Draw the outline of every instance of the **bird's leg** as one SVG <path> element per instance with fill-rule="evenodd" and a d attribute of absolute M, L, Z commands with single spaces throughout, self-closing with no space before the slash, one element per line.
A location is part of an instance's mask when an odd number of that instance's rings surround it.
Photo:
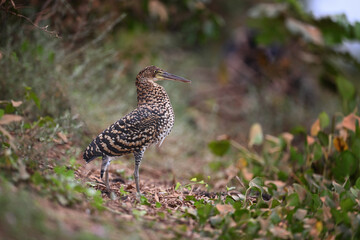
<path fill-rule="evenodd" d="M 105 176 L 105 183 L 107 191 L 110 192 L 109 177 L 109 170 L 110 166 L 109 168 L 110 163 L 110 161 L 107 168 L 106 167 Z"/>
<path fill-rule="evenodd" d="M 139 163 L 135 163 L 134 177 L 136 185 L 136 187 L 137 195 L 140 196 L 141 194 L 140 195 L 139 179 L 139 168 L 140 164 Z"/>
<path fill-rule="evenodd" d="M 109 157 L 107 156 L 103 156 L 102 160 L 101 171 L 101 179 L 103 179 L 103 175 L 105 171 L 105 183 L 107 191 L 110 192 L 109 179 L 109 172 L 108 174 L 109 166 L 111 161 Z"/>
<path fill-rule="evenodd" d="M 139 182 L 139 169 L 140 165 L 144 152 L 145 151 L 140 151 L 142 152 L 136 152 L 134 153 L 135 159 L 135 164 L 134 177 L 136 185 L 137 195 L 139 199 L 141 195 L 140 191 Z"/>

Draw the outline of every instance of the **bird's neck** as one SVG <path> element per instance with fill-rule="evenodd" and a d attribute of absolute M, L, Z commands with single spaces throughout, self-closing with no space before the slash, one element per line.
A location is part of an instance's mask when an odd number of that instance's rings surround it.
<path fill-rule="evenodd" d="M 164 88 L 158 84 L 152 81 L 140 81 L 136 80 L 138 106 L 147 105 L 151 105 L 163 103 L 164 103 L 170 100 Z"/>

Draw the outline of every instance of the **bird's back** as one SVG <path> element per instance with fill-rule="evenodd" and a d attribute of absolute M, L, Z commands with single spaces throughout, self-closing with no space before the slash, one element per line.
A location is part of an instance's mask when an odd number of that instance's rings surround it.
<path fill-rule="evenodd" d="M 169 133 L 174 123 L 173 111 L 170 104 L 167 108 L 163 108 L 156 106 L 148 106 L 144 105 L 139 107 L 107 128 L 92 141 L 85 151 L 83 157 L 88 163 L 95 158 L 105 155 L 110 156 L 119 156 L 135 152 L 139 152 L 144 150 L 151 144 L 161 142 Z"/>

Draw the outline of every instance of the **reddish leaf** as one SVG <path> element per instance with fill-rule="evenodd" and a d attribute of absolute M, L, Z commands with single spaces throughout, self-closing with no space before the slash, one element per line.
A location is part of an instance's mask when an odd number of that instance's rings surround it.
<path fill-rule="evenodd" d="M 0 120 L 0 125 L 6 125 L 12 122 L 21 121 L 23 118 L 21 116 L 12 114 L 5 114 L 5 116 L 4 114 Z"/>

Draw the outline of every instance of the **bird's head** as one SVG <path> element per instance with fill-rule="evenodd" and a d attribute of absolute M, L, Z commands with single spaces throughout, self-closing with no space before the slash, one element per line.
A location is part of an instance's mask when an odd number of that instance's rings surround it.
<path fill-rule="evenodd" d="M 183 82 L 188 83 L 192 82 L 191 81 L 181 77 L 174 75 L 163 70 L 155 66 L 149 66 L 140 71 L 138 75 L 137 74 L 137 79 L 141 81 L 152 81 L 154 82 L 160 80 L 170 80 Z"/>

